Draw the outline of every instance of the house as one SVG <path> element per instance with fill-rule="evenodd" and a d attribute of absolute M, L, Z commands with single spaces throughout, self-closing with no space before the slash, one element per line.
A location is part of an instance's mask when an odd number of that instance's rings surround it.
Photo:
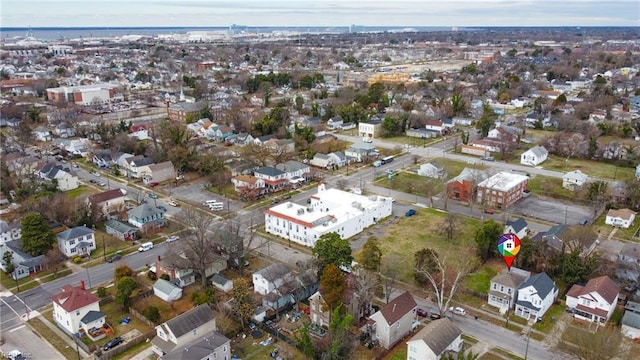
<path fill-rule="evenodd" d="M 5 253 L 10 252 L 12 255 L 11 261 L 14 266 L 14 270 L 11 275 L 12 279 L 17 280 L 27 277 L 32 273 L 35 273 L 42 270 L 42 264 L 44 260 L 44 255 L 41 255 L 34 257 L 29 254 L 22 251 L 22 243 L 20 239 L 2 244 L 0 244 L 0 255 L 4 260 Z M 0 261 L 0 268 L 5 273 L 7 273 L 4 261 Z"/>
<path fill-rule="evenodd" d="M 527 176 L 508 172 L 499 172 L 499 173 L 477 184 L 477 202 L 486 206 L 494 206 L 500 208 L 507 208 L 522 198 L 525 190 L 527 190 L 527 186 L 529 178 Z"/>
<path fill-rule="evenodd" d="M 144 230 L 151 226 L 161 226 L 165 224 L 164 213 L 165 211 L 149 204 L 142 204 L 132 209 L 128 210 L 128 223 L 132 225 L 140 228 Z"/>
<path fill-rule="evenodd" d="M 521 217 L 514 221 L 510 220 L 506 221 L 504 232 L 516 235 L 517 237 L 521 239 L 528 235 L 529 231 L 528 224 L 525 219 Z"/>
<path fill-rule="evenodd" d="M 459 175 L 446 182 L 446 192 L 448 197 L 456 200 L 468 202 L 475 198 L 476 198 L 476 190 L 477 184 L 490 177 L 486 171 L 470 168 L 464 168 Z"/>
<path fill-rule="evenodd" d="M 566 307 L 571 310 L 576 318 L 593 322 L 597 322 L 604 323 L 609 320 L 615 309 L 621 289 L 607 276 L 601 276 L 589 280 L 585 286 L 574 284 L 568 292 L 566 296 Z"/>
<path fill-rule="evenodd" d="M 176 176 L 176 171 L 171 161 L 165 161 L 165 162 L 154 164 L 148 165 L 148 170 L 143 176 L 143 181 L 146 185 L 152 182 L 161 182 L 171 180 L 175 180 Z"/>
<path fill-rule="evenodd" d="M 52 140 L 52 136 L 51 131 L 43 126 L 39 126 L 32 130 L 32 132 L 36 141 L 47 142 Z"/>
<path fill-rule="evenodd" d="M 358 122 L 358 133 L 361 138 L 366 139 L 372 140 L 377 136 L 379 136 L 382 130 L 382 123 L 383 123 L 382 119 L 373 118 L 368 121 L 364 122 Z"/>
<path fill-rule="evenodd" d="M 378 340 L 380 345 L 386 349 L 390 349 L 413 329 L 413 324 L 416 318 L 417 304 L 411 293 L 407 291 L 392 300 L 377 312 L 370 316 L 371 323 L 371 338 Z"/>
<path fill-rule="evenodd" d="M 417 169 L 417 174 L 421 176 L 438 179 L 446 177 L 446 173 L 443 166 L 435 161 L 432 161 L 425 164 L 422 164 L 418 170 Z"/>
<path fill-rule="evenodd" d="M 45 164 L 40 170 L 39 177 L 45 181 L 49 182 L 56 181 L 57 185 L 57 189 L 64 192 L 78 188 L 80 184 L 77 176 L 71 173 L 69 169 L 63 169 L 62 165 Z"/>
<path fill-rule="evenodd" d="M 368 227 L 391 215 L 392 205 L 392 198 L 374 195 L 365 196 L 336 189 L 326 189 L 325 184 L 319 184 L 318 192 L 310 197 L 310 203 L 303 205 L 292 202 L 283 202 L 268 209 L 265 213 L 265 228 L 267 232 L 306 246 L 313 247 L 318 238 L 327 233 L 336 232 L 344 239 L 349 238 L 361 232 Z"/>
<path fill-rule="evenodd" d="M 164 274 L 168 275 L 170 280 L 177 286 L 184 287 L 189 285 L 195 282 L 195 275 L 187 255 L 186 251 L 188 251 L 187 247 L 180 247 L 176 246 L 173 250 L 169 252 L 164 256 L 158 256 L 155 263 L 154 270 L 159 278 Z M 211 276 L 227 268 L 227 260 L 226 256 L 216 255 L 211 258 L 205 268 L 205 277 Z"/>
<path fill-rule="evenodd" d="M 328 169 L 334 166 L 333 158 L 326 154 L 318 153 L 316 153 L 313 158 L 309 161 L 310 165 L 320 168 L 324 169 Z"/>
<path fill-rule="evenodd" d="M 216 322 L 212 311 L 208 305 L 202 304 L 155 327 L 157 336 L 152 339 L 152 351 L 162 359 L 170 360 L 187 359 L 216 359 L 220 360 L 231 359 L 230 348 L 230 340 L 217 332 Z"/>
<path fill-rule="evenodd" d="M 566 225 L 560 224 L 559 225 L 555 225 L 545 232 L 536 234 L 536 235 L 532 240 L 533 242 L 544 241 L 548 247 L 554 251 L 569 253 L 574 250 L 579 250 L 582 252 L 589 252 L 593 250 L 598 243 L 598 234 L 593 231 L 581 232 L 580 237 L 578 238 L 573 238 L 572 228 Z"/>
<path fill-rule="evenodd" d="M 82 256 L 82 257 L 90 255 L 91 251 L 96 249 L 95 236 L 95 231 L 84 226 L 78 226 L 61 232 L 56 235 L 59 249 L 60 249 L 61 253 L 68 257 Z"/>
<path fill-rule="evenodd" d="M 620 209 L 618 210 L 614 209 L 610 209 L 607 214 L 605 220 L 605 224 L 623 228 L 628 228 L 632 225 L 637 213 L 627 208 L 624 209 Z"/>
<path fill-rule="evenodd" d="M 630 263 L 640 265 L 640 244 L 636 243 L 625 243 L 620 251 L 618 257 L 621 262 Z"/>
<path fill-rule="evenodd" d="M 336 116 L 329 119 L 326 124 L 328 130 L 336 130 L 341 129 L 344 122 L 343 118 L 340 116 Z"/>
<path fill-rule="evenodd" d="M 491 279 L 488 297 L 488 304 L 498 308 L 503 313 L 514 306 L 516 299 L 517 289 L 531 276 L 530 272 L 513 267 L 509 270 L 505 268 L 501 272 Z"/>
<path fill-rule="evenodd" d="M 125 171 L 126 170 L 129 178 L 142 178 L 149 173 L 149 166 L 154 164 L 153 158 L 141 155 L 137 155 L 126 159 Z"/>
<path fill-rule="evenodd" d="M 625 311 L 621 321 L 621 331 L 623 335 L 635 340 L 640 338 L 640 303 L 628 301 L 625 306 Z"/>
<path fill-rule="evenodd" d="M 214 275 L 211 279 L 212 285 L 218 289 L 224 292 L 228 292 L 232 290 L 233 288 L 233 280 L 228 278 L 223 275 L 219 273 Z"/>
<path fill-rule="evenodd" d="M 114 211 L 123 210 L 125 206 L 126 194 L 122 189 L 118 188 L 91 195 L 88 199 L 89 203 L 94 207 L 101 209 L 104 214 L 108 214 Z"/>
<path fill-rule="evenodd" d="M 164 279 L 158 279 L 153 286 L 153 291 L 154 295 L 166 302 L 170 302 L 174 301 L 179 300 L 182 296 L 183 291 L 181 287 L 175 285 L 171 282 Z"/>
<path fill-rule="evenodd" d="M 254 198 L 265 193 L 265 183 L 264 179 L 258 178 L 251 175 L 235 175 L 231 180 L 232 183 L 237 194 L 246 199 Z"/>
<path fill-rule="evenodd" d="M 536 146 L 521 154 L 520 163 L 524 165 L 537 166 L 548 158 L 548 151 L 542 146 Z"/>
<path fill-rule="evenodd" d="M 218 127 L 213 127 L 214 134 L 212 140 L 220 142 L 224 142 L 226 139 L 234 134 L 232 129 L 228 126 L 216 126 Z"/>
<path fill-rule="evenodd" d="M 110 167 L 114 164 L 113 158 L 109 152 L 100 152 L 95 154 L 92 158 L 92 162 L 97 166 L 101 168 Z"/>
<path fill-rule="evenodd" d="M 369 158 L 376 157 L 379 155 L 373 144 L 369 143 L 355 143 L 349 148 L 345 152 L 345 156 L 350 160 L 356 162 L 362 162 Z"/>
<path fill-rule="evenodd" d="M 137 232 L 140 230 L 136 227 L 124 222 L 117 219 L 111 219 L 105 222 L 105 229 L 108 234 L 113 236 L 123 241 L 132 241 L 137 239 Z"/>
<path fill-rule="evenodd" d="M 252 274 L 253 281 L 254 292 L 262 295 L 266 295 L 280 286 L 293 278 L 289 267 L 283 264 L 274 263 Z"/>
<path fill-rule="evenodd" d="M 372 312 L 372 306 L 371 299 L 361 299 L 356 289 L 355 278 L 353 274 L 344 275 L 346 286 L 342 295 L 342 304 L 346 310 L 345 313 L 352 316 L 356 324 L 361 319 L 370 316 Z M 310 311 L 310 317 L 312 322 L 323 327 L 328 327 L 330 323 L 331 310 L 323 299 L 324 289 L 320 288 L 309 297 Z"/>
<path fill-rule="evenodd" d="M 429 131 L 435 132 L 439 135 L 446 133 L 448 129 L 446 128 L 444 123 L 440 120 L 427 120 L 425 126 L 426 130 Z"/>
<path fill-rule="evenodd" d="M 286 178 L 291 179 L 296 177 L 309 178 L 311 173 L 311 170 L 309 165 L 296 161 L 290 160 L 288 162 L 282 163 L 276 165 L 276 169 L 280 170 L 284 172 Z"/>
<path fill-rule="evenodd" d="M 238 133 L 240 134 L 235 134 L 227 137 L 224 141 L 228 144 L 233 144 L 242 147 L 248 145 L 249 143 L 253 143 L 254 139 L 250 134 L 246 133 Z"/>
<path fill-rule="evenodd" d="M 330 153 L 328 155 L 332 160 L 333 163 L 339 168 L 343 167 L 343 166 L 347 165 L 348 161 L 348 159 L 346 155 L 342 152 L 338 151 Z"/>
<path fill-rule="evenodd" d="M 460 328 L 447 318 L 443 318 L 430 322 L 407 342 L 407 360 L 439 360 L 449 352 L 457 353 L 463 350 L 462 332 Z"/>
<path fill-rule="evenodd" d="M 180 102 L 167 107 L 167 115 L 171 120 L 176 121 L 183 123 L 188 123 L 187 119 L 195 120 L 192 118 L 199 119 L 198 112 L 199 114 L 205 105 L 201 104 L 190 102 Z"/>
<path fill-rule="evenodd" d="M 558 294 L 558 288 L 554 281 L 544 272 L 530 277 L 518 287 L 517 292 L 514 314 L 527 320 L 532 319 L 537 320 L 541 319 L 546 312 L 553 304 Z"/>
<path fill-rule="evenodd" d="M 54 321 L 66 332 L 71 335 L 75 335 L 79 333 L 81 329 L 87 333 L 94 328 L 101 328 L 105 323 L 106 315 L 100 312 L 99 298 L 86 289 L 82 279 L 79 287 L 74 287 L 70 285 L 63 286 L 62 291 L 52 296 Z"/>
<path fill-rule="evenodd" d="M 579 170 L 575 170 L 565 174 L 562 178 L 563 182 L 562 186 L 566 189 L 571 191 L 575 191 L 581 188 L 588 180 L 588 176 Z"/>
<path fill-rule="evenodd" d="M 66 138 L 73 137 L 75 136 L 75 132 L 74 128 L 70 124 L 66 122 L 63 122 L 59 124 L 54 128 L 54 134 L 59 137 L 62 138 Z"/>
<path fill-rule="evenodd" d="M 7 242 L 20 239 L 21 237 L 21 223 L 18 221 L 13 221 L 12 223 L 8 223 L 0 218 L 0 245 L 4 244 Z"/>
<path fill-rule="evenodd" d="M 265 189 L 270 192 L 276 192 L 281 190 L 288 186 L 289 180 L 285 172 L 276 168 L 269 166 L 264 166 L 254 171 L 254 176 L 258 179 L 263 180 Z"/>

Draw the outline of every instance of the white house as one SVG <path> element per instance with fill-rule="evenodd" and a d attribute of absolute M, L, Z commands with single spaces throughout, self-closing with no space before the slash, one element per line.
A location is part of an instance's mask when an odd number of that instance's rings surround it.
<path fill-rule="evenodd" d="M 358 122 L 358 131 L 361 138 L 366 139 L 370 139 L 370 140 L 374 139 L 376 135 L 378 135 L 382 128 L 382 121 L 372 120 L 368 122 Z"/>
<path fill-rule="evenodd" d="M 51 181 L 56 180 L 57 184 L 57 189 L 64 192 L 78 188 L 80 183 L 79 182 L 78 177 L 63 169 L 61 165 L 45 164 L 42 168 L 39 173 L 40 178 L 46 181 Z"/>
<path fill-rule="evenodd" d="M 590 279 L 585 286 L 574 284 L 566 295 L 566 304 L 567 308 L 572 310 L 576 318 L 593 322 L 599 322 L 603 323 L 608 321 L 615 309 L 618 299 L 620 291 L 620 287 L 613 282 L 608 276 L 602 276 L 596 278 Z"/>
<path fill-rule="evenodd" d="M 307 178 L 311 175 L 311 170 L 309 165 L 296 161 L 291 160 L 284 163 L 277 164 L 275 168 L 284 172 L 287 179 L 291 179 L 295 177 Z"/>
<path fill-rule="evenodd" d="M 82 279 L 79 287 L 74 287 L 70 285 L 66 285 L 62 288 L 62 292 L 56 294 L 52 296 L 53 306 L 53 318 L 58 325 L 69 334 L 76 335 L 82 327 L 86 330 L 93 328 L 100 328 L 104 324 L 106 315 L 100 313 L 99 298 L 85 289 Z M 96 312 L 102 315 L 96 319 L 95 316 L 90 316 L 93 321 L 84 318 L 91 312 Z"/>
<path fill-rule="evenodd" d="M 313 158 L 309 161 L 310 165 L 320 168 L 329 168 L 334 165 L 333 159 L 329 156 L 330 155 L 320 153 L 316 153 Z"/>
<path fill-rule="evenodd" d="M 536 146 L 521 154 L 520 163 L 524 165 L 537 166 L 548 158 L 548 153 L 547 149 L 541 146 Z"/>
<path fill-rule="evenodd" d="M 342 117 L 340 116 L 336 116 L 334 117 L 329 119 L 326 124 L 327 125 L 327 129 L 332 130 L 336 130 L 341 129 L 344 122 Z"/>
<path fill-rule="evenodd" d="M 425 164 L 422 164 L 417 171 L 418 175 L 437 179 L 446 177 L 446 173 L 443 166 L 435 161 L 432 161 Z"/>
<path fill-rule="evenodd" d="M 623 228 L 628 228 L 632 225 L 636 215 L 636 212 L 626 208 L 624 209 L 620 209 L 618 210 L 614 209 L 610 209 L 607 214 L 605 220 L 605 224 Z"/>
<path fill-rule="evenodd" d="M 508 220 L 505 225 L 504 233 L 508 233 L 516 235 L 517 237 L 521 239 L 528 235 L 529 231 L 528 224 L 524 218 L 519 218 L 514 221 Z"/>
<path fill-rule="evenodd" d="M 107 214 L 113 211 L 116 211 L 120 209 L 124 209 L 125 205 L 126 195 L 126 190 L 118 188 L 98 193 L 93 195 L 87 198 L 89 203 L 94 206 L 98 208 L 102 209 L 103 213 Z"/>
<path fill-rule="evenodd" d="M 82 256 L 86 256 L 90 255 L 91 251 L 96 249 L 96 247 L 94 231 L 84 226 L 79 226 L 64 231 L 58 234 L 57 237 L 58 246 L 61 252 L 67 257 Z"/>
<path fill-rule="evenodd" d="M 406 291 L 388 303 L 377 312 L 370 316 L 370 321 L 374 322 L 371 326 L 371 337 L 378 340 L 380 345 L 387 349 L 391 348 L 413 329 L 413 325 L 416 318 L 417 304 L 410 292 Z"/>
<path fill-rule="evenodd" d="M 562 178 L 563 180 L 563 188 L 573 191 L 581 188 L 588 180 L 588 176 L 579 170 L 575 170 L 565 174 Z"/>
<path fill-rule="evenodd" d="M 32 132 L 36 140 L 44 142 L 51 141 L 52 139 L 51 131 L 48 129 L 42 126 L 37 126 Z"/>
<path fill-rule="evenodd" d="M 440 359 L 447 353 L 451 352 L 458 353 L 463 349 L 462 332 L 460 328 L 447 318 L 443 318 L 430 322 L 407 342 L 407 360 L 436 360 Z"/>
<path fill-rule="evenodd" d="M 262 295 L 266 295 L 272 291 L 278 288 L 283 284 L 293 279 L 293 275 L 290 270 L 285 264 L 274 263 L 252 274 L 254 288 L 254 292 Z"/>
<path fill-rule="evenodd" d="M 21 238 L 21 225 L 19 221 L 15 221 L 11 223 L 8 223 L 0 218 L 0 245 L 4 244 L 7 242 L 19 239 Z"/>
<path fill-rule="evenodd" d="M 207 304 L 202 304 L 156 327 L 156 336 L 152 341 L 152 351 L 162 359 L 216 359 L 220 360 L 231 359 L 230 348 L 230 340 L 223 335 L 217 332 L 215 319 L 212 311 Z"/>
<path fill-rule="evenodd" d="M 153 291 L 154 295 L 167 302 L 178 300 L 182 297 L 183 289 L 175 285 L 171 282 L 164 279 L 158 279 L 153 286 Z"/>
<path fill-rule="evenodd" d="M 501 272 L 491 279 L 488 297 L 488 304 L 497 308 L 503 313 L 514 306 L 518 288 L 531 276 L 530 272 L 513 267 L 510 270 L 504 269 Z"/>
<path fill-rule="evenodd" d="M 532 318 L 536 320 L 541 318 L 552 305 L 558 294 L 558 288 L 552 279 L 544 272 L 531 277 L 518 287 L 516 298 L 515 316 L 516 315 L 528 320 Z"/>
<path fill-rule="evenodd" d="M 310 198 L 310 203 L 305 206 L 291 202 L 285 202 L 272 207 L 265 212 L 265 228 L 267 232 L 303 245 L 313 247 L 320 236 L 327 233 L 336 232 L 344 239 L 349 238 L 361 232 L 368 227 L 391 215 L 392 207 L 392 198 L 375 195 L 365 196 L 335 189 L 326 189 L 323 183 L 318 188 L 318 192 Z"/>
<path fill-rule="evenodd" d="M 625 311 L 621 323 L 621 330 L 622 334 L 632 339 L 640 339 L 640 304 L 632 301 L 628 301 L 625 306 Z"/>

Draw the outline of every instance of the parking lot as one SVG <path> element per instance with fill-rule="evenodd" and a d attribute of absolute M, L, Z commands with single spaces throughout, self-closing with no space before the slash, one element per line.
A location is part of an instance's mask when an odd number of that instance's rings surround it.
<path fill-rule="evenodd" d="M 175 199 L 186 202 L 195 206 L 199 206 L 203 208 L 207 208 L 202 204 L 207 200 L 215 200 L 224 203 L 224 210 L 227 211 L 227 204 L 229 207 L 229 211 L 234 212 L 242 209 L 243 205 L 239 202 L 232 200 L 227 200 L 224 196 L 211 193 L 205 189 L 206 181 L 197 181 L 199 182 L 184 183 L 176 187 L 172 187 L 169 189 L 162 189 L 168 194 Z"/>
<path fill-rule="evenodd" d="M 555 223 L 574 225 L 580 224 L 581 220 L 588 219 L 591 223 L 593 216 L 593 208 L 586 206 L 570 203 L 563 203 L 556 199 L 548 199 L 531 196 L 530 197 L 522 199 L 512 208 L 512 213 Z"/>

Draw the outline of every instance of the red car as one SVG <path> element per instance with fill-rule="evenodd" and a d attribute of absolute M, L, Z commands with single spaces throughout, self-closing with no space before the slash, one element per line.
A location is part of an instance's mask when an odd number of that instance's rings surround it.
<path fill-rule="evenodd" d="M 494 210 L 492 209 L 486 209 L 485 208 L 484 213 L 489 214 L 494 214 Z"/>
<path fill-rule="evenodd" d="M 153 188 L 154 187 L 158 185 L 160 183 L 156 182 L 153 182 L 149 183 L 149 186 Z"/>

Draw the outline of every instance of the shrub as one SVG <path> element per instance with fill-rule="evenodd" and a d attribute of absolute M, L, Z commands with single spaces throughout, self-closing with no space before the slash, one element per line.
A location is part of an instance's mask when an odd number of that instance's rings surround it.
<path fill-rule="evenodd" d="M 190 299 L 195 306 L 207 303 L 212 303 L 214 299 L 214 292 L 212 289 L 208 289 L 203 292 L 195 292 L 190 295 Z"/>
<path fill-rule="evenodd" d="M 170 278 L 168 274 L 162 274 L 160 277 L 160 278 L 165 280 L 170 281 Z"/>
<path fill-rule="evenodd" d="M 157 276 L 156 273 L 150 270 L 147 273 L 147 277 L 151 280 L 157 280 Z"/>
<path fill-rule="evenodd" d="M 98 297 L 103 298 L 107 296 L 107 292 L 106 288 L 101 286 L 97 288 L 97 293 Z"/>
<path fill-rule="evenodd" d="M 122 278 L 125 277 L 131 277 L 133 273 L 133 270 L 127 266 L 126 265 L 122 265 L 115 268 L 114 278 L 116 283 Z"/>
<path fill-rule="evenodd" d="M 157 323 L 160 318 L 160 314 L 158 308 L 152 305 L 150 305 L 143 311 L 143 315 L 149 320 L 154 323 Z"/>
<path fill-rule="evenodd" d="M 73 262 L 76 264 L 80 264 L 82 262 L 82 258 L 78 256 L 74 256 L 76 257 L 73 257 Z"/>

